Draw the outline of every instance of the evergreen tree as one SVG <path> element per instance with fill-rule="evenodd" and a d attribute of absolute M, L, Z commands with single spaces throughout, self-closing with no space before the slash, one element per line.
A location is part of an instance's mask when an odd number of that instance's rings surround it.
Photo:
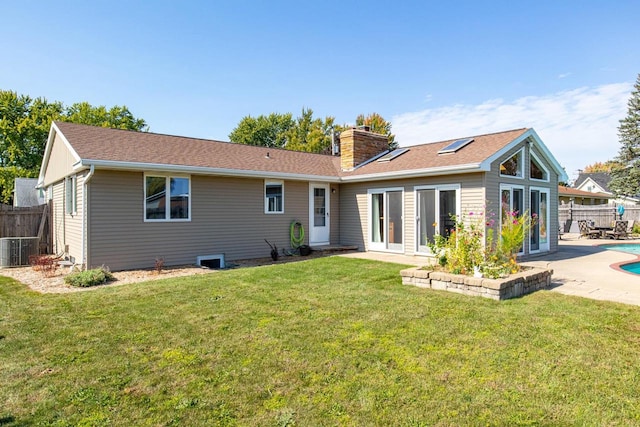
<path fill-rule="evenodd" d="M 635 196 L 640 194 L 640 75 L 639 73 L 628 103 L 628 109 L 627 116 L 621 120 L 618 129 L 618 134 L 621 146 L 616 161 L 621 165 L 612 170 L 612 179 L 610 183 L 610 187 L 616 195 L 620 195 Z"/>

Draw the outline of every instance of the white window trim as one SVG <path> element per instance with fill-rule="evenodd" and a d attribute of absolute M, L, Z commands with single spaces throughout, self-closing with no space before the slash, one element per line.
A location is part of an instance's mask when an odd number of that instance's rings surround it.
<path fill-rule="evenodd" d="M 71 175 L 73 176 L 66 177 L 64 182 L 65 200 L 65 214 L 70 215 L 77 215 L 77 175 Z"/>
<path fill-rule="evenodd" d="M 523 212 L 520 213 L 522 214 L 529 209 L 526 202 L 528 199 L 530 203 L 530 194 L 527 200 L 526 188 L 522 185 L 506 184 L 501 183 L 499 187 L 499 198 L 498 202 L 499 210 L 499 227 L 501 228 L 503 223 L 502 212 L 502 190 L 511 190 L 517 189 L 522 190 L 522 196 Z M 527 239 L 531 237 L 528 234 L 524 236 L 523 247 L 522 251 L 518 252 L 518 255 L 523 255 L 526 247 L 528 248 L 529 242 Z M 512 202 L 513 197 L 509 198 Z M 511 196 L 513 194 L 511 191 Z M 500 228 L 498 231 L 500 232 Z"/>
<path fill-rule="evenodd" d="M 161 222 L 190 222 L 192 213 L 192 181 L 190 175 L 171 174 L 153 173 L 143 173 L 143 218 L 144 222 L 156 223 Z M 166 214 L 166 218 L 162 219 L 147 219 L 146 215 L 146 205 L 147 189 L 146 187 L 147 177 L 152 177 L 165 178 L 166 191 L 169 192 L 168 197 L 165 197 Z M 181 178 L 188 179 L 189 186 L 188 211 L 188 218 L 171 218 L 170 211 L 171 196 L 170 193 L 170 178 Z"/>
<path fill-rule="evenodd" d="M 419 218 L 418 191 L 423 190 L 436 190 L 436 205 L 435 210 L 439 213 L 439 191 L 449 191 L 453 190 L 456 191 L 456 211 L 460 216 L 461 210 L 461 184 L 444 184 L 442 185 L 426 185 L 414 186 L 414 209 L 415 217 L 414 226 L 415 254 L 425 256 L 433 256 L 430 250 L 424 251 L 420 250 L 419 237 Z M 437 226 L 435 232 L 439 235 L 439 227 Z"/>
<path fill-rule="evenodd" d="M 504 177 L 507 178 L 525 180 L 524 171 L 525 170 L 524 165 L 526 161 L 524 153 L 524 147 L 512 154 L 502 161 L 500 162 L 499 167 L 499 173 L 500 177 Z M 518 154 L 520 158 L 519 172 L 519 176 L 506 175 L 501 173 L 500 167 L 502 164 Z"/>
<path fill-rule="evenodd" d="M 540 193 L 546 193 L 547 197 L 547 214 L 545 219 L 547 228 L 547 242 L 545 245 L 539 244 L 540 249 L 536 250 L 532 250 L 529 246 L 529 253 L 532 254 L 545 253 L 550 251 L 551 243 L 551 231 L 550 218 L 551 214 L 550 205 L 551 192 L 549 188 L 531 186 L 529 189 L 529 206 L 532 207 L 531 198 L 532 191 L 537 191 Z M 530 245 L 531 234 L 529 235 L 529 244 Z"/>
<path fill-rule="evenodd" d="M 273 214 L 277 215 L 280 214 L 284 214 L 285 210 L 285 188 L 283 180 L 265 180 L 263 189 L 264 205 L 264 213 L 269 215 Z M 267 197 L 266 190 L 268 185 L 280 185 L 281 187 L 282 208 L 278 211 L 269 211 L 269 198 Z"/>
<path fill-rule="evenodd" d="M 405 253 L 406 237 L 404 198 L 405 191 L 404 187 L 391 187 L 387 188 L 383 188 L 367 189 L 367 228 L 368 250 L 379 252 L 396 253 L 401 254 Z M 403 234 L 402 244 L 402 248 L 397 250 L 387 248 L 388 244 L 388 233 L 385 233 L 386 238 L 383 243 L 375 242 L 372 241 L 371 225 L 372 210 L 371 197 L 372 194 L 385 194 L 385 204 L 386 202 L 386 194 L 390 192 L 396 192 L 400 191 L 402 195 L 402 203 L 401 210 Z M 384 222 L 386 231 L 388 228 L 387 220 L 388 221 L 387 215 L 385 216 Z"/>
<path fill-rule="evenodd" d="M 531 172 L 530 170 L 529 176 L 530 180 L 538 182 L 549 182 L 550 180 L 550 174 L 548 169 L 540 159 L 538 155 L 534 152 L 530 150 L 530 155 L 531 157 L 530 162 L 534 160 L 543 171 L 546 177 L 545 179 L 539 179 L 531 177 Z"/>

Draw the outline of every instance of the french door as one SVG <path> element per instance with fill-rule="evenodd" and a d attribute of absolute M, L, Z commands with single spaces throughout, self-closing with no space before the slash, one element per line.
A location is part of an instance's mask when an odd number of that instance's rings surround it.
<path fill-rule="evenodd" d="M 449 186 L 427 187 L 415 187 L 417 251 L 421 253 L 430 253 L 428 243 L 433 242 L 435 235 L 441 235 L 447 238 L 455 228 L 455 218 L 459 213 L 459 186 L 455 185 Z"/>
<path fill-rule="evenodd" d="M 369 227 L 369 249 L 387 251 L 402 252 L 404 248 L 403 195 L 403 188 L 393 188 L 391 189 L 377 189 L 368 191 L 369 216 L 370 220 Z"/>
<path fill-rule="evenodd" d="M 533 225 L 531 229 L 530 240 L 530 252 L 540 252 L 549 251 L 550 247 L 548 231 L 549 215 L 548 202 L 550 198 L 550 194 L 549 189 L 537 188 L 532 187 L 530 191 L 530 212 Z"/>

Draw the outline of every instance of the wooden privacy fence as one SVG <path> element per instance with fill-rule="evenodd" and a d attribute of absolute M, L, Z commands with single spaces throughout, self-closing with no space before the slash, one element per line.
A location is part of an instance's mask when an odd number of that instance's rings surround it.
<path fill-rule="evenodd" d="M 0 238 L 11 237 L 40 237 L 40 249 L 41 253 L 48 253 L 51 246 L 51 205 L 48 204 L 31 207 L 14 207 L 10 205 L 0 205 Z"/>
<path fill-rule="evenodd" d="M 559 206 L 559 220 L 560 224 L 566 224 L 568 219 L 574 222 L 581 220 L 588 220 L 593 221 L 595 226 L 602 227 L 610 226 L 613 221 L 620 218 L 618 213 L 617 206 L 605 205 L 596 205 L 594 206 L 566 204 Z M 625 210 L 622 219 L 625 220 L 633 220 L 640 225 L 640 206 L 625 206 Z"/>

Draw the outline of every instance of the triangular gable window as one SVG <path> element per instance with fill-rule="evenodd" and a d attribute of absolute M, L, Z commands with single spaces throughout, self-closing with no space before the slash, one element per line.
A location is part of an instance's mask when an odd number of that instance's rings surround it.
<path fill-rule="evenodd" d="M 538 180 L 548 181 L 549 177 L 548 171 L 542 164 L 535 154 L 531 152 L 530 169 L 530 178 Z"/>
<path fill-rule="evenodd" d="M 500 165 L 500 175 L 505 176 L 509 176 L 523 178 L 523 152 L 524 151 L 520 150 Z"/>

